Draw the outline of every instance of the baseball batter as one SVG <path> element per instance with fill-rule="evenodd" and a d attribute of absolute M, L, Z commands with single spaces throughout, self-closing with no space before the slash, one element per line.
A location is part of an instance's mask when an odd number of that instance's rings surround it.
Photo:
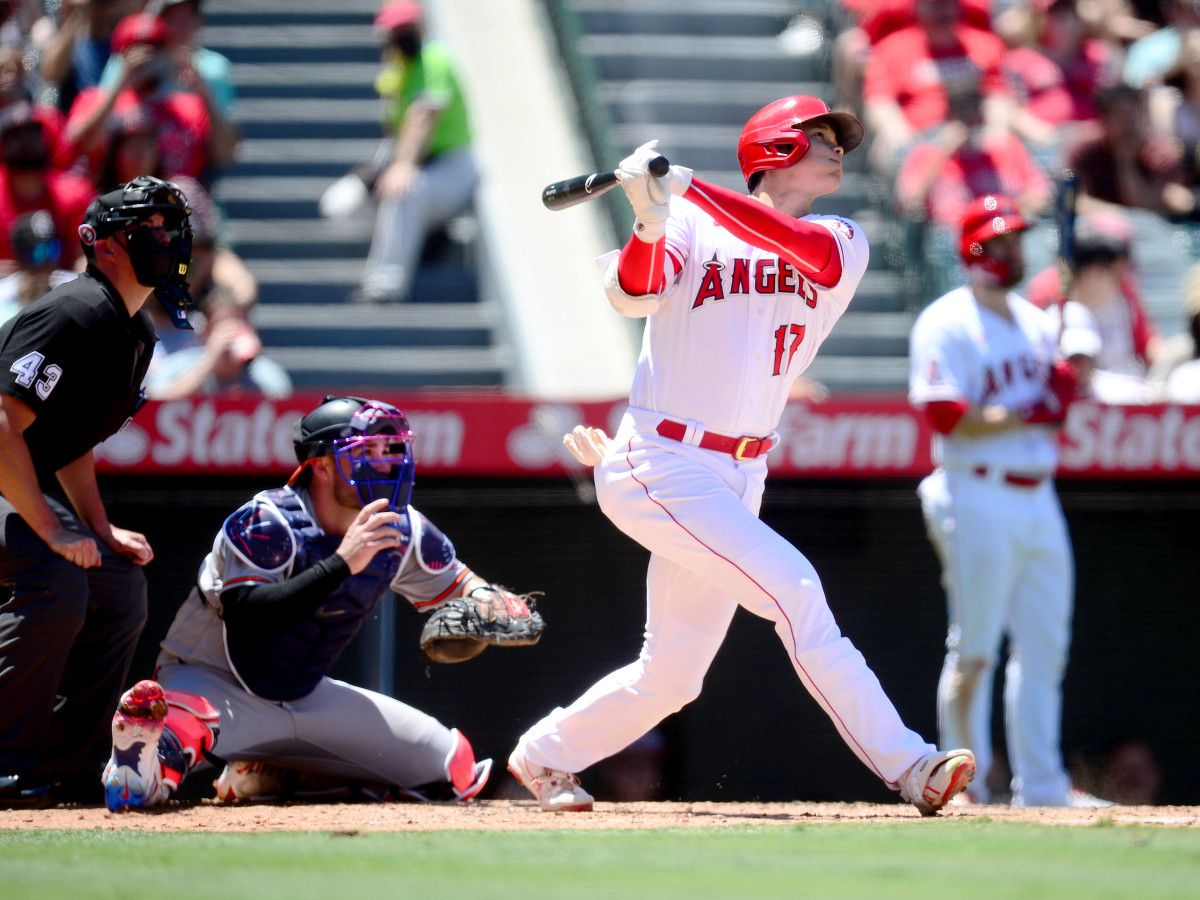
<path fill-rule="evenodd" d="M 283 791 L 301 781 L 355 782 L 410 798 L 470 799 L 485 786 L 492 760 L 476 761 L 470 742 L 458 731 L 393 698 L 329 678 L 326 673 L 389 589 L 406 598 L 418 611 L 439 613 L 487 602 L 499 593 L 458 558 L 452 542 L 410 503 L 415 466 L 411 431 L 403 413 L 388 404 L 354 397 L 329 397 L 295 425 L 295 448 L 300 466 L 287 486 L 261 492 L 227 518 L 201 567 L 194 587 L 162 642 L 156 677 L 128 691 L 113 720 L 113 756 L 103 776 L 109 809 L 150 806 L 164 801 L 192 767 L 203 763 L 213 744 L 209 731 L 220 726 L 218 753 L 229 762 L 217 780 L 217 792 L 225 800 Z M 437 631 L 441 651 L 455 638 L 453 619 Z M 484 649 L 480 643 L 451 659 L 466 659 Z"/>
<path fill-rule="evenodd" d="M 1025 274 L 1019 233 L 1027 227 L 1012 201 L 999 195 L 979 198 L 966 209 L 962 220 L 960 250 L 970 282 L 930 304 L 917 319 L 911 335 L 910 402 L 926 413 L 937 434 L 934 446 L 936 470 L 920 484 L 919 493 L 930 538 L 941 560 L 948 605 L 947 653 L 937 692 L 941 746 L 971 745 L 985 776 L 992 762 L 991 709 L 993 678 L 1003 635 L 1011 642 L 1005 681 L 1006 727 L 1014 806 L 1096 805 L 1096 799 L 1073 789 L 1060 755 L 1061 681 L 1068 653 L 1073 591 L 1073 561 L 1066 523 L 1054 489 L 1053 475 L 1057 464 L 1056 432 L 1075 393 L 1075 378 L 1068 365 L 1054 362 L 1057 337 L 1052 318 L 1011 291 Z M 966 796 L 977 803 L 990 801 L 985 777 L 968 786 Z"/>
<path fill-rule="evenodd" d="M 618 176 L 637 217 L 633 236 L 606 272 L 609 302 L 622 314 L 647 321 L 627 413 L 595 472 L 599 504 L 618 527 L 650 550 L 644 646 L 638 660 L 602 679 L 569 707 L 556 709 L 521 736 L 508 767 L 547 810 L 588 810 L 593 800 L 573 774 L 621 750 L 699 694 L 703 679 L 739 605 L 772 621 L 799 678 L 864 765 L 924 813 L 933 814 L 972 778 L 975 760 L 968 749 L 941 753 L 904 725 L 862 656 L 838 630 L 811 562 L 758 518 L 769 452 L 791 386 L 847 307 L 867 265 L 868 245 L 857 223 L 843 218 L 809 214 L 814 200 L 837 190 L 842 180 L 842 155 L 861 144 L 865 132 L 856 117 L 830 109 L 816 97 L 795 96 L 770 104 L 749 119 L 737 150 L 751 197 L 694 179 L 690 170 L 676 166 L 660 178 L 647 173 L 656 142 L 644 145 L 621 163 Z"/>

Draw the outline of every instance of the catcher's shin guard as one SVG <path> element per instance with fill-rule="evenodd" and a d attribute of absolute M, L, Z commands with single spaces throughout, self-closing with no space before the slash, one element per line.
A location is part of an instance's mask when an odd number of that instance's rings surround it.
<path fill-rule="evenodd" d="M 106 804 L 111 811 L 154 806 L 163 803 L 182 782 L 185 775 L 214 745 L 218 728 L 218 712 L 205 698 L 183 691 L 166 691 L 154 680 L 142 680 L 123 695 L 112 722 L 113 745 L 111 757 L 102 775 Z"/>
<path fill-rule="evenodd" d="M 471 799 L 480 793 L 486 784 L 492 765 L 492 759 L 487 759 L 476 762 L 473 750 L 467 739 L 456 729 L 452 729 L 453 744 L 446 762 L 446 772 L 448 780 L 452 786 L 455 798 L 463 801 Z"/>

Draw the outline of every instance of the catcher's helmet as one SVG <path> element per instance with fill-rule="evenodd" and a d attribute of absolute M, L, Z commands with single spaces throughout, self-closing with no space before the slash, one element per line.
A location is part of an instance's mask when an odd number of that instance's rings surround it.
<path fill-rule="evenodd" d="M 324 398 L 321 405 L 298 421 L 294 426 L 293 443 L 301 471 L 309 460 L 333 453 L 343 479 L 357 490 L 360 500 L 364 505 L 376 499 L 387 499 L 392 508 L 403 512 L 410 500 L 415 471 L 415 460 L 412 453 L 413 433 L 404 414 L 391 404 L 354 397 L 338 397 L 330 395 Z M 375 445 L 369 453 L 368 446 Z"/>
<path fill-rule="evenodd" d="M 193 235 L 187 198 L 176 184 L 144 174 L 96 198 L 87 209 L 77 232 L 85 253 L 91 259 L 95 242 L 110 237 L 119 232 L 125 234 L 125 244 L 138 284 L 155 288 L 155 293 L 177 328 L 190 329 L 186 314 L 192 300 L 187 290 L 186 275 L 190 264 Z M 160 228 L 140 227 L 155 214 L 161 214 L 164 222 Z"/>
<path fill-rule="evenodd" d="M 742 172 L 748 183 L 755 173 L 766 170 L 788 168 L 800 160 L 809 149 L 809 141 L 802 129 L 803 124 L 819 119 L 827 122 L 834 130 L 844 152 L 849 153 L 863 142 L 866 131 L 859 119 L 850 113 L 832 111 L 825 102 L 816 97 L 805 95 L 797 95 L 778 100 L 761 109 L 751 117 L 744 127 L 738 142 L 737 155 Z"/>
<path fill-rule="evenodd" d="M 961 221 L 960 254 L 968 268 L 979 267 L 998 284 L 1011 286 L 1021 279 L 1013 280 L 1014 271 L 1011 263 L 1007 260 L 998 258 L 988 251 L 987 242 L 1001 235 L 1023 231 L 1029 227 L 1010 197 L 998 194 L 988 194 L 976 199 L 966 208 Z"/>

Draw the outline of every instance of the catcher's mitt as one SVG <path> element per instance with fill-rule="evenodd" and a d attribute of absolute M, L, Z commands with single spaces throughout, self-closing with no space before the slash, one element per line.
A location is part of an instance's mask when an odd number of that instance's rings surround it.
<path fill-rule="evenodd" d="M 426 662 L 451 663 L 465 661 L 479 655 L 488 645 L 505 646 L 524 646 L 536 644 L 544 631 L 544 621 L 536 610 L 531 595 L 518 596 L 500 585 L 489 585 L 476 588 L 469 595 L 451 600 L 434 611 L 421 631 L 420 647 Z"/>

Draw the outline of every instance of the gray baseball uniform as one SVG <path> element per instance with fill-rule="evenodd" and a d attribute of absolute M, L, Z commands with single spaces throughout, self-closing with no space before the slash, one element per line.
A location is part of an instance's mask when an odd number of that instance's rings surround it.
<path fill-rule="evenodd" d="M 206 697 L 220 712 L 221 726 L 218 753 L 227 760 L 265 761 L 313 775 L 409 788 L 446 781 L 448 760 L 455 747 L 454 733 L 435 719 L 395 699 L 329 678 L 325 673 L 380 600 L 392 589 L 422 611 L 456 595 L 473 572 L 456 558 L 452 543 L 415 508 L 407 506 L 408 536 L 396 550 L 381 552 L 363 572 L 347 577 L 313 609 L 296 609 L 296 603 L 254 618 L 242 613 L 232 615 L 223 600 L 231 589 L 250 584 L 279 584 L 331 558 L 339 539 L 326 536 L 317 523 L 307 490 L 289 487 L 260 493 L 227 519 L 200 569 L 197 584 L 179 611 L 161 646 L 156 677 L 165 688 L 187 690 Z"/>

